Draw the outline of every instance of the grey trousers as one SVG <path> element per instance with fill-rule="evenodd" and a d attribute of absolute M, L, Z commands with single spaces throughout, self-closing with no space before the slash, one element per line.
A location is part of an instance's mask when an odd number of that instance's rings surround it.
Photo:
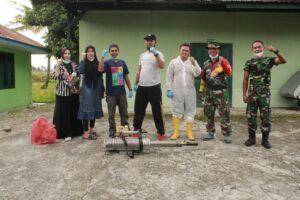
<path fill-rule="evenodd" d="M 126 94 L 122 94 L 124 95 L 117 95 L 113 96 L 107 95 L 106 98 L 108 108 L 109 120 L 109 128 L 110 132 L 111 130 L 115 131 L 116 130 L 115 115 L 116 110 L 116 106 L 118 106 L 120 116 L 121 120 L 121 124 L 122 126 L 129 125 L 128 121 L 129 115 L 128 117 L 128 112 L 127 110 L 128 106 Z"/>

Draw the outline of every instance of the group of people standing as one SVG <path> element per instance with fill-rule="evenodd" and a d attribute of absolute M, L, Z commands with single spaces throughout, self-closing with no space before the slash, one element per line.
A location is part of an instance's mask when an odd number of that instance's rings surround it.
<path fill-rule="evenodd" d="M 71 50 L 67 48 L 63 48 L 61 55 L 62 59 L 58 60 L 53 73 L 53 78 L 57 80 L 56 87 L 56 101 L 53 119 L 53 123 L 56 127 L 58 139 L 65 138 L 66 142 L 77 136 L 82 135 L 83 139 L 97 139 L 97 134 L 93 130 L 95 124 L 95 120 L 103 117 L 103 114 L 101 100 L 104 91 L 102 73 L 99 72 L 98 67 L 99 63 L 94 46 L 87 46 L 85 50 L 85 56 L 78 67 L 74 62 L 71 61 Z M 81 88 L 79 97 L 79 87 Z M 77 78 L 81 76 L 81 80 Z"/>
<path fill-rule="evenodd" d="M 103 117 L 101 101 L 106 90 L 106 100 L 108 108 L 109 122 L 109 137 L 115 137 L 116 130 L 115 113 L 118 105 L 121 121 L 121 125 L 129 127 L 125 83 L 128 88 L 128 98 L 133 98 L 133 90 L 136 92 L 134 107 L 133 129 L 137 131 L 141 130 L 147 106 L 150 103 L 157 132 L 157 140 L 163 140 L 167 139 L 163 115 L 162 94 L 160 76 L 160 69 L 165 68 L 164 54 L 156 49 L 157 40 L 155 34 L 147 34 L 144 38 L 147 51 L 141 54 L 139 60 L 139 65 L 133 89 L 128 74 L 129 71 L 125 61 L 118 58 L 119 52 L 119 46 L 115 44 L 110 45 L 108 50 L 103 50 L 99 62 L 94 46 L 86 47 L 84 60 L 78 66 L 71 61 L 71 51 L 67 48 L 62 49 L 62 60 L 58 60 L 52 77 L 57 80 L 56 91 L 56 102 L 53 120 L 57 130 L 57 137 L 69 141 L 75 136 L 82 135 L 83 139 L 97 139 L 97 134 L 93 131 L 95 120 Z M 180 137 L 180 124 L 183 119 L 186 123 L 186 134 L 188 140 L 195 140 L 193 133 L 193 123 L 196 112 L 196 89 L 194 85 L 194 77 L 201 76 L 200 92 L 204 93 L 204 114 L 207 119 L 206 132 L 203 141 L 213 140 L 215 132 L 215 125 L 214 121 L 216 108 L 220 116 L 221 129 L 225 143 L 232 143 L 232 129 L 230 121 L 230 110 L 227 80 L 232 74 L 232 69 L 228 60 L 219 55 L 221 46 L 217 41 L 210 41 L 207 45 L 209 59 L 200 67 L 196 60 L 190 56 L 190 46 L 187 42 L 179 45 L 179 56 L 171 60 L 168 66 L 166 78 L 166 85 L 167 97 L 172 99 L 173 133 L 170 139 L 175 140 Z M 269 45 L 268 50 L 274 53 L 277 57 L 263 57 L 265 48 L 262 41 L 254 41 L 251 46 L 254 57 L 247 61 L 244 68 L 243 91 L 243 100 L 247 105 L 249 139 L 245 142 L 245 146 L 253 146 L 256 142 L 255 134 L 257 127 L 256 120 L 258 108 L 261 116 L 262 145 L 267 149 L 271 148 L 268 138 L 271 129 L 270 118 L 270 90 L 271 70 L 273 65 L 284 64 L 286 60 L 275 47 Z M 105 91 L 102 74 L 106 73 L 106 89 Z M 112 58 L 105 61 L 108 52 Z M 79 79 L 80 87 L 76 87 Z M 80 88 L 80 96 L 78 93 Z"/>

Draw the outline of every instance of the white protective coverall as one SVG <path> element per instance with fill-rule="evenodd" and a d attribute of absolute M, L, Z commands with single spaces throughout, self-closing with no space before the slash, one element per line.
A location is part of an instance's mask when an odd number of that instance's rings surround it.
<path fill-rule="evenodd" d="M 173 106 L 172 113 L 174 117 L 182 118 L 184 116 L 185 122 L 193 122 L 196 111 L 196 91 L 194 85 L 194 78 L 201 74 L 201 69 L 196 61 L 195 66 L 191 63 L 190 58 L 183 62 L 179 55 L 178 57 L 172 60 L 169 65 L 167 71 L 166 90 L 172 90 L 173 94 L 172 103 Z"/>

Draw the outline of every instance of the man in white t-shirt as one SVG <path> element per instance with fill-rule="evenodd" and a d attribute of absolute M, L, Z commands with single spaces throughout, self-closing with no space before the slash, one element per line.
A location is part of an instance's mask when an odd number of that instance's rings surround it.
<path fill-rule="evenodd" d="M 134 130 L 141 130 L 142 125 L 148 103 L 150 102 L 152 110 L 154 120 L 157 131 L 157 139 L 162 140 L 166 139 L 165 135 L 165 127 L 163 118 L 162 95 L 161 87 L 160 82 L 160 69 L 164 69 L 164 57 L 162 53 L 155 48 L 156 44 L 156 38 L 154 34 L 147 34 L 144 38 L 147 51 L 141 54 L 139 60 L 139 69 L 136 76 L 135 86 L 134 87 L 136 94 L 134 109 L 135 114 L 134 117 Z"/>

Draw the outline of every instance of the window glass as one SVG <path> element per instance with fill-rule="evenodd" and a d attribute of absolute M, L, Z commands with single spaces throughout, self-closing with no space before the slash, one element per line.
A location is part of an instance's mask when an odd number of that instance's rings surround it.
<path fill-rule="evenodd" d="M 0 52 L 0 89 L 4 89 L 15 88 L 15 73 L 14 58 L 14 54 L 10 53 L 2 52 Z"/>

